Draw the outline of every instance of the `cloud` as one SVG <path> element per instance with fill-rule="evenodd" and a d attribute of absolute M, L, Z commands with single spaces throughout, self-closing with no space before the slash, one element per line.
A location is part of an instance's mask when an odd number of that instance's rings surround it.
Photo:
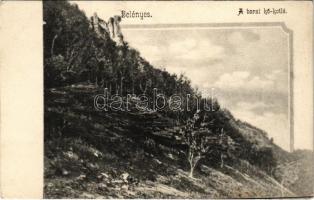
<path fill-rule="evenodd" d="M 260 101 L 256 102 L 247 102 L 241 101 L 243 102 L 239 102 L 235 105 L 239 108 L 242 108 L 247 110 L 251 110 L 251 111 L 262 108 L 263 109 L 268 108 L 273 106 Z"/>
<path fill-rule="evenodd" d="M 266 90 L 271 89 L 274 85 L 274 80 L 272 79 L 267 78 L 263 78 L 260 76 L 255 75 L 255 76 L 251 75 L 250 72 L 246 71 L 234 71 L 236 72 L 226 73 L 222 74 L 218 79 L 213 85 L 215 87 L 222 89 L 235 89 L 256 90 Z"/>
<path fill-rule="evenodd" d="M 275 143 L 287 150 L 289 150 L 290 140 L 289 123 L 287 114 L 283 113 L 277 113 L 273 112 L 268 109 L 266 109 L 270 106 L 261 102 L 255 102 L 251 103 L 242 101 L 244 102 L 238 102 L 237 106 L 233 110 L 232 108 L 232 112 L 236 118 L 240 119 L 249 123 L 267 132 L 269 137 L 273 138 Z M 256 113 L 254 110 L 256 109 L 262 109 L 265 111 L 262 113 Z"/>
<path fill-rule="evenodd" d="M 229 34 L 227 38 L 229 43 L 238 47 L 240 47 L 244 45 L 248 44 L 248 42 L 255 42 L 259 40 L 260 40 L 260 35 L 251 30 L 242 30 L 240 31 L 234 31 Z"/>
<path fill-rule="evenodd" d="M 150 62 L 155 62 L 161 59 L 161 49 L 156 46 L 150 45 L 142 45 L 140 49 L 139 49 L 141 53 L 142 58 L 143 57 Z"/>
<path fill-rule="evenodd" d="M 142 56 L 148 60 L 153 63 L 159 63 L 164 60 L 168 67 L 176 67 L 176 65 L 181 65 L 183 62 L 191 64 L 188 66 L 195 68 L 195 65 L 199 62 L 207 62 L 213 64 L 221 62 L 224 56 L 224 47 L 214 44 L 209 40 L 200 41 L 199 39 L 191 38 L 175 38 L 170 41 L 172 42 L 165 42 L 159 45 L 155 44 L 151 44 L 151 42 L 143 39 L 139 37 L 129 37 L 134 34 L 129 33 L 128 37 L 130 38 L 129 41 L 130 44 L 141 52 Z"/>
<path fill-rule="evenodd" d="M 193 50 L 197 45 L 197 41 L 193 38 L 186 38 L 183 40 L 172 41 L 169 46 L 169 53 L 172 53 L 174 55 L 179 55 L 186 54 L 188 52 Z"/>
<path fill-rule="evenodd" d="M 266 78 L 270 79 L 271 80 L 276 80 L 279 76 L 283 75 L 283 71 L 281 70 L 273 70 L 275 71 L 270 72 L 272 73 L 266 74 Z"/>
<path fill-rule="evenodd" d="M 130 46 L 139 50 L 142 56 L 156 67 L 165 67 L 170 73 L 184 73 L 192 80 L 192 84 L 198 86 L 200 90 L 210 94 L 212 87 L 217 87 L 215 91 L 220 103 L 226 106 L 235 116 L 267 131 L 271 137 L 275 137 L 275 142 L 284 146 L 289 142 L 284 142 L 281 136 L 287 134 L 288 84 L 288 64 L 289 52 L 287 36 L 280 27 L 265 28 L 233 28 L 205 29 L 165 29 L 161 30 L 141 29 L 137 30 L 131 29 L 122 29 L 126 41 L 130 43 Z M 89 3 L 78 1 L 77 4 L 90 16 L 96 11 L 101 17 L 106 20 L 115 14 L 120 12 L 117 5 L 114 9 L 105 9 L 109 7 L 100 7 Z M 122 24 L 127 24 L 127 21 L 123 21 Z M 303 142 L 300 146 L 304 146 Z"/>
<path fill-rule="evenodd" d="M 260 30 L 254 32 L 250 30 L 226 31 L 203 30 L 194 32 L 181 30 L 163 31 L 156 30 L 152 31 L 147 30 L 139 32 L 133 31 L 127 31 L 126 35 L 129 39 L 130 45 L 138 49 L 145 58 L 157 67 L 162 66 L 172 73 L 185 73 L 192 81 L 192 86 L 198 86 L 199 90 L 209 95 L 211 92 L 211 88 L 216 88 L 214 95 L 218 98 L 220 103 L 234 114 L 236 118 L 246 121 L 268 132 L 269 137 L 273 137 L 276 143 L 285 149 L 289 148 L 288 111 L 287 94 L 288 88 L 287 79 L 288 73 L 286 69 L 287 65 L 285 58 L 286 49 L 280 45 L 276 45 L 272 51 L 266 48 L 270 45 L 277 44 L 279 40 L 286 39 L 278 36 L 277 32 Z M 275 35 L 276 39 L 271 35 Z"/>
<path fill-rule="evenodd" d="M 175 41 L 174 41 L 169 45 L 167 53 L 172 55 L 174 58 L 179 59 L 188 60 L 217 59 L 222 58 L 224 55 L 224 47 L 217 45 L 213 44 L 210 40 L 207 40 L 201 41 L 194 38 L 184 38 L 186 39 Z"/>

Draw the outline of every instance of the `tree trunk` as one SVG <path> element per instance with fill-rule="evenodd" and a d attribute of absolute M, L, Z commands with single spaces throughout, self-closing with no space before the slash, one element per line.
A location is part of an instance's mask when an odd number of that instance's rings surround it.
<path fill-rule="evenodd" d="M 196 166 L 192 167 L 192 164 L 191 166 L 189 176 L 189 177 L 193 178 L 194 167 Z"/>
<path fill-rule="evenodd" d="M 199 152 L 198 155 L 195 156 L 194 154 L 189 151 L 188 159 L 190 164 L 190 172 L 189 177 L 193 178 L 193 174 L 194 170 L 197 165 L 197 164 L 203 157 Z"/>
<path fill-rule="evenodd" d="M 98 87 L 98 78 L 96 74 L 95 82 L 95 86 Z"/>
<path fill-rule="evenodd" d="M 53 39 L 52 41 L 51 48 L 51 56 L 55 55 L 54 54 L 54 50 L 55 40 L 57 39 L 58 35 L 59 34 L 56 34 Z"/>
<path fill-rule="evenodd" d="M 192 152 L 191 153 L 191 148 L 188 153 L 188 159 L 190 166 L 190 170 L 189 177 L 193 178 L 193 173 L 195 165 L 193 164 L 194 156 Z"/>
<path fill-rule="evenodd" d="M 143 88 L 142 83 L 141 81 L 139 85 L 141 92 L 145 95 L 146 94 L 147 86 L 147 82 L 145 82 L 145 87 L 143 91 Z"/>
<path fill-rule="evenodd" d="M 144 94 L 145 96 L 147 89 L 147 83 L 145 83 L 145 87 L 143 95 Z"/>
<path fill-rule="evenodd" d="M 119 90 L 118 82 L 116 80 L 116 92 L 115 90 L 116 94 L 117 96 L 119 93 L 118 94 Z"/>
<path fill-rule="evenodd" d="M 123 88 L 122 90 L 123 86 L 123 81 L 124 77 L 121 76 L 120 81 L 120 92 L 122 97 L 123 93 Z"/>

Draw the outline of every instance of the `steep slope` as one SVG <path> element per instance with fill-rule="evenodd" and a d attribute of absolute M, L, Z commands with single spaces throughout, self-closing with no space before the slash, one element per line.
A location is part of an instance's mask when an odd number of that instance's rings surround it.
<path fill-rule="evenodd" d="M 115 17 L 106 22 L 95 15 L 90 21 L 81 10 L 65 1 L 46 1 L 44 5 L 44 35 L 45 119 L 45 196 L 51 198 L 73 197 L 90 198 L 100 197 L 107 198 L 143 198 L 147 197 L 158 198 L 166 198 L 179 197 L 184 198 L 235 197 L 273 197 L 303 195 L 312 195 L 311 185 L 300 184 L 303 182 L 311 184 L 306 178 L 312 165 L 306 160 L 301 159 L 297 156 L 284 151 L 270 140 L 265 132 L 251 125 L 234 118 L 227 109 L 219 109 L 214 112 L 200 111 L 209 118 L 205 122 L 214 121 L 213 125 L 223 129 L 228 139 L 234 142 L 234 149 L 226 154 L 224 158 L 219 150 L 206 156 L 200 162 L 195 171 L 195 178 L 188 178 L 187 145 L 181 138 L 180 131 L 196 111 L 195 102 L 191 102 L 191 111 L 177 112 L 166 110 L 160 112 L 132 110 L 127 112 L 119 111 L 97 111 L 94 106 L 95 95 L 104 93 L 104 87 L 112 94 L 132 94 L 152 96 L 155 87 L 167 97 L 174 94 L 195 96 L 204 101 L 185 76 L 178 76 L 153 67 L 150 63 L 141 57 L 139 52 L 127 45 L 118 26 L 119 18 Z"/>
<path fill-rule="evenodd" d="M 314 192 L 314 155 L 312 151 L 306 150 L 298 150 L 289 155 L 292 157 L 290 162 L 286 162 L 278 165 L 275 171 L 275 176 L 278 181 L 283 185 L 288 188 L 296 194 L 303 196 L 313 196 Z"/>
<path fill-rule="evenodd" d="M 45 95 L 46 100 L 45 115 L 46 119 L 45 134 L 45 190 L 46 198 L 72 197 L 89 198 L 101 197 L 106 198 L 175 198 L 183 198 L 264 197 L 295 196 L 292 192 L 282 186 L 259 168 L 242 159 L 220 168 L 214 163 L 205 162 L 197 168 L 195 178 L 188 178 L 188 166 L 184 152 L 184 145 L 176 139 L 178 127 L 173 125 L 173 120 L 157 113 L 123 112 L 100 112 L 93 109 L 93 96 L 100 90 L 92 85 L 74 85 L 69 87 L 46 90 Z"/>

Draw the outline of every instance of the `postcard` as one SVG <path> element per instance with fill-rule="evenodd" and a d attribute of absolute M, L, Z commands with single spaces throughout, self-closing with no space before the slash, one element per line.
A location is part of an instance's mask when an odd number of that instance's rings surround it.
<path fill-rule="evenodd" d="M 314 196 L 313 108 L 313 3 L 309 1 L 42 1 L 3 1 L 0 5 L 0 39 L 1 43 L 0 58 L 1 82 L 0 109 L 0 190 L 2 198 L 36 198 L 127 199 L 132 198 L 175 199 L 294 198 L 309 198 Z"/>

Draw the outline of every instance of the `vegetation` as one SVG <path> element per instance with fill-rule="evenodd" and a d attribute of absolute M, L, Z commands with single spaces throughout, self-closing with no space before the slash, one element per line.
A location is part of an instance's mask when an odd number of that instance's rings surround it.
<path fill-rule="evenodd" d="M 183 130 L 183 138 L 189 149 L 188 158 L 191 168 L 191 177 L 195 167 L 200 159 L 209 154 L 209 148 L 211 153 L 211 157 L 217 157 L 222 168 L 224 160 L 233 158 L 228 149 L 232 145 L 225 145 L 228 138 L 224 131 L 233 132 L 236 141 L 241 135 L 236 131 L 231 129 L 228 125 L 228 119 L 224 117 L 217 100 L 211 99 L 202 99 L 197 90 L 192 88 L 189 79 L 183 75 L 178 76 L 174 74 L 170 75 L 167 71 L 155 68 L 140 56 L 138 51 L 129 47 L 126 42 L 121 46 L 117 46 L 114 41 L 109 38 L 99 38 L 93 30 L 89 27 L 90 22 L 82 11 L 77 6 L 64 1 L 53 2 L 49 1 L 44 3 L 44 18 L 45 22 L 44 29 L 44 48 L 45 88 L 60 87 L 80 83 L 91 84 L 98 88 L 108 88 L 110 94 L 133 94 L 137 95 L 144 94 L 149 97 L 153 96 L 154 88 L 158 88 L 158 93 L 163 94 L 166 98 L 174 94 L 184 97 L 191 94 L 192 98 L 189 102 L 191 109 L 178 112 L 174 112 L 168 109 L 160 111 L 163 116 L 167 116 L 173 119 L 178 123 L 186 124 Z M 250 144 L 248 147 L 252 152 L 242 152 L 246 157 L 249 161 L 262 167 L 270 170 L 273 165 L 263 166 L 264 163 L 272 163 L 273 159 L 271 149 L 259 149 Z M 199 114 L 194 115 L 197 110 L 197 103 L 200 108 L 204 108 L 206 102 L 214 107 L 213 111 L 198 110 Z M 246 141 L 237 140 L 240 143 Z M 228 141 L 232 141 L 231 136 Z M 247 154 L 252 156 L 247 158 Z"/>
<path fill-rule="evenodd" d="M 91 192 L 109 194 L 106 197 L 149 197 L 141 191 L 130 193 L 134 188 L 148 187 L 147 184 L 153 182 L 164 188 L 167 183 L 179 189 L 183 188 L 189 193 L 181 193 L 176 190 L 170 190 L 177 195 L 160 196 L 164 190 L 156 192 L 151 197 L 180 197 L 187 198 L 191 191 L 186 188 L 195 188 L 199 193 L 196 197 L 207 197 L 213 193 L 212 197 L 249 197 L 256 191 L 249 191 L 250 186 L 242 173 L 249 173 L 251 182 L 262 181 L 276 188 L 275 183 L 269 176 L 281 179 L 283 175 L 273 176 L 280 157 L 288 157 L 288 154 L 272 143 L 264 132 L 248 124 L 235 119 L 228 110 L 221 108 L 217 100 L 202 98 L 197 89 L 192 88 L 190 80 L 184 75 L 169 74 L 166 70 L 157 68 L 141 57 L 140 53 L 125 42 L 122 46 L 118 46 L 109 38 L 99 38 L 90 27 L 90 23 L 82 10 L 66 1 L 44 1 L 44 74 L 45 96 L 45 169 L 46 191 L 53 197 L 62 197 L 60 191 L 65 189 L 64 184 L 80 191 L 90 190 L 83 185 L 88 183 L 93 186 Z M 93 107 L 91 98 L 105 87 L 111 95 L 118 94 L 123 96 L 129 94 L 153 96 L 154 88 L 158 88 L 158 92 L 167 98 L 174 94 L 184 97 L 189 94 L 192 100 L 183 104 L 189 103 L 191 109 L 178 112 L 168 109 L 158 112 L 132 112 L 128 113 L 114 112 L 97 112 Z M 249 190 L 248 194 L 225 194 L 218 189 L 221 185 L 220 180 L 227 185 L 231 180 L 233 189 L 241 182 Z M 276 195 L 278 189 L 256 186 L 264 197 L 271 190 Z M 185 176 L 181 169 L 188 171 L 190 177 L 197 176 L 202 178 L 201 184 Z M 115 191 L 118 184 L 120 189 L 128 184 L 129 189 L 121 196 Z M 210 112 L 203 109 L 207 101 L 213 108 Z M 126 177 L 126 170 L 130 175 L 132 181 L 119 176 Z M 68 195 L 90 198 L 85 195 L 76 195 L 74 192 Z M 67 177 L 70 182 L 64 183 L 61 177 Z M 218 170 L 229 175 L 224 176 Z M 237 169 L 232 167 L 242 165 Z M 201 109 L 197 109 L 198 102 Z M 206 191 L 210 187 L 213 191 Z M 232 189 L 224 188 L 230 192 Z M 145 184 L 140 187 L 137 184 Z"/>
<path fill-rule="evenodd" d="M 193 178 L 193 173 L 196 166 L 201 159 L 208 157 L 220 157 L 220 167 L 223 168 L 224 166 L 224 159 L 231 155 L 232 150 L 235 150 L 235 144 L 233 140 L 225 134 L 223 126 L 219 127 L 215 124 L 214 120 L 208 120 L 208 116 L 206 112 L 197 111 L 191 119 L 188 119 L 186 124 L 181 131 L 182 137 L 185 143 L 188 147 L 187 154 L 187 159 L 190 165 L 190 172 L 189 176 Z"/>
<path fill-rule="evenodd" d="M 205 154 L 209 152 L 211 146 L 209 134 L 210 130 L 202 126 L 203 127 L 197 127 L 197 124 L 200 119 L 200 117 L 198 113 L 196 113 L 193 118 L 188 120 L 186 126 L 183 128 L 182 133 L 183 138 L 185 142 L 188 146 L 187 158 L 190 165 L 190 172 L 189 176 L 193 178 L 193 171 L 199 160 L 205 157 Z"/>
<path fill-rule="evenodd" d="M 90 23 L 83 12 L 79 10 L 76 5 L 72 5 L 66 1 L 52 2 L 54 1 L 48 1 L 44 3 L 44 37 L 45 84 L 46 88 L 62 86 L 80 82 L 89 82 L 97 86 L 109 88 L 109 92 L 115 94 L 147 94 L 152 95 L 153 88 L 158 88 L 158 92 L 169 96 L 175 94 L 197 94 L 191 87 L 189 79 L 183 75 L 178 76 L 174 74 L 170 74 L 166 71 L 161 69 L 156 69 L 140 56 L 138 51 L 128 46 L 126 42 L 121 46 L 116 46 L 115 42 L 109 38 L 99 38 L 94 31 L 89 28 Z"/>

